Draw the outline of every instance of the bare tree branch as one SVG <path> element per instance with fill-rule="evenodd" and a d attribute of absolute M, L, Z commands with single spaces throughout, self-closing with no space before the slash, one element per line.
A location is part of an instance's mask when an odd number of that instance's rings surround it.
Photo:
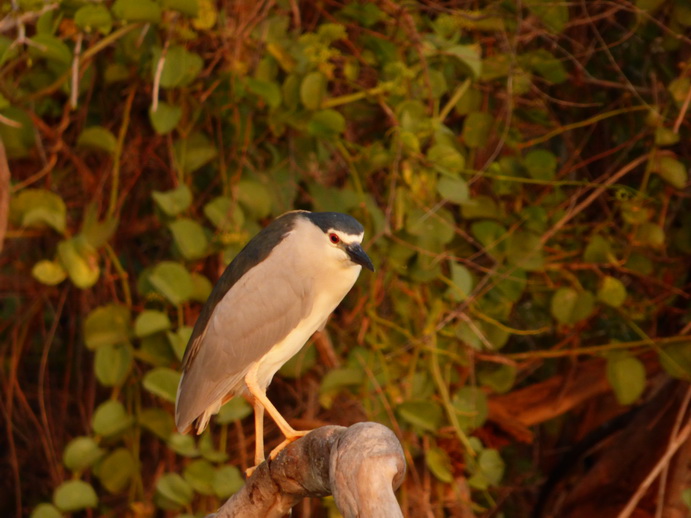
<path fill-rule="evenodd" d="M 286 447 L 275 460 L 265 462 L 259 465 L 244 487 L 224 504 L 217 513 L 206 517 L 225 518 L 239 517 L 248 518 L 279 518 L 288 513 L 292 507 L 306 497 L 321 497 L 333 494 L 336 504 L 345 518 L 402 518 L 402 512 L 393 493 L 403 481 L 405 470 L 405 460 L 401 444 L 391 430 L 377 423 L 366 422 L 356 424 L 348 428 L 337 426 L 325 426 L 313 431 Z"/>

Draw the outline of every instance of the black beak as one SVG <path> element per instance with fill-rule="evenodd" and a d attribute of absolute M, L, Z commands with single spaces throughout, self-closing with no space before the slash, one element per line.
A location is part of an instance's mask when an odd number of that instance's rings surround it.
<path fill-rule="evenodd" d="M 370 270 L 370 271 L 374 271 L 374 267 L 370 259 L 366 253 L 363 249 L 359 244 L 346 245 L 345 249 L 352 262 L 360 265 Z"/>

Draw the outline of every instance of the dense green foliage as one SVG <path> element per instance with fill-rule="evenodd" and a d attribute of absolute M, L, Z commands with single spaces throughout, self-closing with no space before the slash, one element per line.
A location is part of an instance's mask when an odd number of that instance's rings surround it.
<path fill-rule="evenodd" d="M 310 404 L 324 420 L 365 418 L 388 424 L 404 442 L 410 470 L 401 500 L 410 517 L 457 506 L 469 486 L 475 511 L 494 509 L 500 496 L 505 516 L 527 516 L 525 495 L 506 501 L 508 487 L 523 483 L 526 494 L 539 475 L 524 452 L 486 422 L 491 398 L 555 374 L 584 359 L 601 357 L 613 392 L 624 406 L 641 398 L 649 373 L 664 368 L 672 376 L 691 379 L 690 307 L 691 205 L 688 179 L 691 82 L 684 60 L 691 9 L 683 0 L 640 0 L 633 2 L 460 1 L 443 3 L 349 2 L 241 2 L 202 0 L 13 1 L 0 6 L 0 135 L 8 152 L 12 172 L 10 226 L 0 267 L 2 283 L 2 372 L 10 463 L 5 514 L 34 509 L 34 518 L 53 517 L 85 508 L 104 516 L 152 516 L 156 508 L 203 516 L 240 487 L 253 443 L 250 409 L 242 400 L 229 404 L 200 439 L 175 433 L 172 415 L 180 361 L 196 315 L 223 267 L 267 220 L 292 208 L 349 212 L 365 224 L 367 249 L 378 270 L 363 276 L 328 326 L 336 357 L 329 369 L 310 347 L 282 371 L 284 395 L 273 395 L 288 417 L 300 418 Z"/>

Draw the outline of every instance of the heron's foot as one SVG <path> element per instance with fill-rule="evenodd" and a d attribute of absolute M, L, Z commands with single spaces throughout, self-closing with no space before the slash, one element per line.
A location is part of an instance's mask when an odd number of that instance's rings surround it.
<path fill-rule="evenodd" d="M 301 431 L 295 431 L 295 430 L 288 435 L 286 435 L 286 439 L 275 448 L 271 452 L 269 456 L 269 460 L 274 460 L 279 453 L 287 446 L 291 443 L 300 438 L 306 435 L 311 432 L 311 430 Z"/>
<path fill-rule="evenodd" d="M 252 475 L 259 465 L 260 464 L 258 464 L 254 466 L 246 469 L 245 472 L 247 479 L 249 479 Z"/>

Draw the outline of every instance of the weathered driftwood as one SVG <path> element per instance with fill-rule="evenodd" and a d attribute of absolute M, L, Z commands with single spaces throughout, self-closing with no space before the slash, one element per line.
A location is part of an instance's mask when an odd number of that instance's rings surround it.
<path fill-rule="evenodd" d="M 347 428 L 336 426 L 321 427 L 289 445 L 272 461 L 265 462 L 258 466 L 243 488 L 229 499 L 218 512 L 208 517 L 223 518 L 239 517 L 248 518 L 278 518 L 287 514 L 293 506 L 306 497 L 321 497 L 333 494 L 337 506 L 345 518 L 402 518 L 402 513 L 393 492 L 402 484 L 405 472 L 405 458 L 400 443 L 391 430 L 377 423 L 366 422 L 356 424 Z"/>

